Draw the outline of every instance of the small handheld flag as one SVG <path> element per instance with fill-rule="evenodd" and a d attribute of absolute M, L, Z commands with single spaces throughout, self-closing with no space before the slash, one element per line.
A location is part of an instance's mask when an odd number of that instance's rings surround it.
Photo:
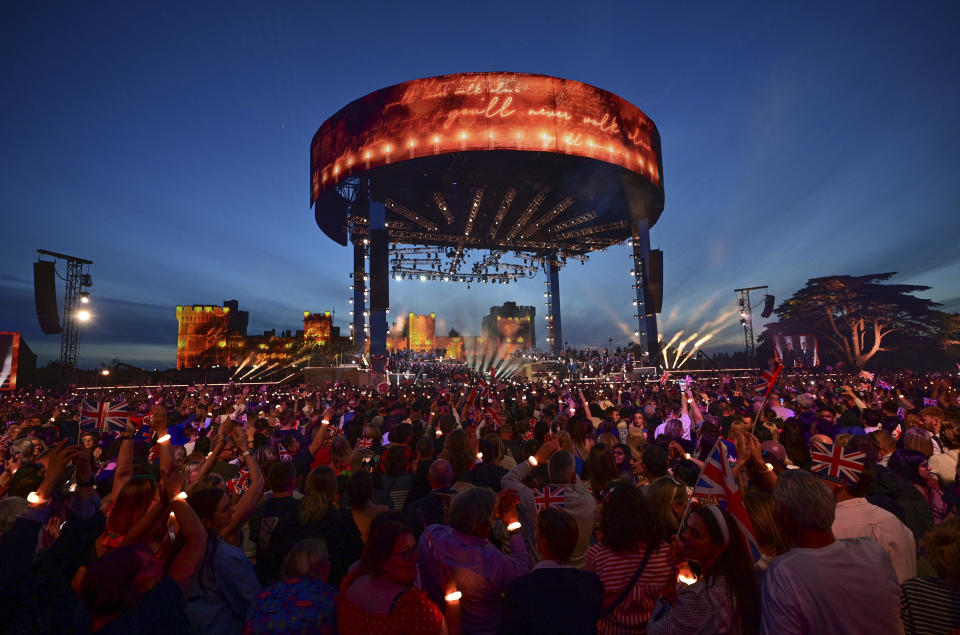
<path fill-rule="evenodd" d="M 127 402 L 123 400 L 113 403 L 108 401 L 90 402 L 83 400 L 81 410 L 81 427 L 94 427 L 102 433 L 111 430 L 124 430 L 128 413 Z"/>

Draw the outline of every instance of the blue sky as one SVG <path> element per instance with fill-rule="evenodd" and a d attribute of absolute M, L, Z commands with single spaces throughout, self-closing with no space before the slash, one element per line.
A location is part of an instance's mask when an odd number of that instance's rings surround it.
<path fill-rule="evenodd" d="M 59 337 L 41 335 L 33 308 L 31 264 L 39 247 L 92 259 L 96 318 L 81 335 L 80 364 L 87 367 L 115 357 L 143 366 L 170 366 L 176 358 L 175 304 L 213 304 L 236 297 L 251 314 L 251 331 L 299 328 L 303 310 L 336 310 L 338 324 L 346 328 L 351 250 L 333 244 L 317 228 L 308 205 L 308 149 L 311 136 L 326 118 L 357 96 L 411 78 L 466 71 L 503 70 L 551 74 L 593 84 L 635 103 L 656 122 L 662 138 L 666 207 L 650 238 L 665 254 L 663 333 L 716 332 L 705 350 L 736 349 L 742 342 L 732 288 L 766 284 L 780 300 L 814 276 L 899 270 L 897 281 L 933 286 L 928 296 L 960 311 L 960 178 L 960 55 L 955 28 L 960 12 L 956 3 L 772 3 L 738 4 L 685 3 L 679 8 L 650 3 L 314 3 L 99 3 L 5 3 L 0 10 L 0 215 L 0 330 L 19 330 L 44 362 L 59 355 Z M 565 340 L 577 345 L 624 343 L 633 327 L 627 246 L 568 267 L 560 277 Z M 441 326 L 476 335 L 489 307 L 509 299 L 543 308 L 541 278 L 518 284 L 466 288 L 434 283 L 401 282 L 391 287 L 392 313 L 437 312 Z"/>

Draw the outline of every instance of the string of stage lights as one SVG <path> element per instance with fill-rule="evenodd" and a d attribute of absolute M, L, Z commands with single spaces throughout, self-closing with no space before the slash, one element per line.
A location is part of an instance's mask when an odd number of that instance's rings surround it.
<path fill-rule="evenodd" d="M 513 252 L 517 262 L 506 260 L 507 251 L 491 251 L 466 269 L 465 261 L 470 258 L 458 250 L 421 246 L 400 247 L 393 245 L 390 251 L 390 267 L 391 275 L 395 281 L 411 280 L 474 283 L 506 284 L 536 277 L 555 257 Z M 564 265 L 569 257 L 584 264 L 590 259 L 586 254 L 566 254 L 560 253 L 560 260 Z M 459 271 L 462 265 L 466 271 Z"/>

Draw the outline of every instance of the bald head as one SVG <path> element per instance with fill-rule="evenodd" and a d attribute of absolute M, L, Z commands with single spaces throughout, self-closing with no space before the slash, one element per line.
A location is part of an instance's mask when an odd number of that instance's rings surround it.
<path fill-rule="evenodd" d="M 453 481 L 454 475 L 453 468 L 450 462 L 445 459 L 437 459 L 431 465 L 428 471 L 428 480 L 432 489 L 436 489 L 449 488 Z"/>

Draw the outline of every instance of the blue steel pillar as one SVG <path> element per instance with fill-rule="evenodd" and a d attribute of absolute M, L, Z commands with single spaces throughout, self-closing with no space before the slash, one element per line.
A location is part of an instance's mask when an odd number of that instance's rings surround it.
<path fill-rule="evenodd" d="M 369 217 L 370 227 L 370 274 L 371 300 L 370 323 L 370 353 L 372 358 L 386 355 L 386 347 L 387 327 L 386 310 L 389 303 L 389 297 L 388 293 L 389 283 L 387 234 L 385 220 L 385 205 L 381 202 L 371 201 Z"/>
<path fill-rule="evenodd" d="M 366 282 L 366 272 L 365 259 L 366 249 L 363 238 L 354 237 L 353 296 L 353 334 L 354 345 L 363 352 L 366 340 L 365 330 L 366 324 L 365 316 L 366 308 L 365 298 Z"/>
<path fill-rule="evenodd" d="M 560 266 L 558 262 L 554 260 L 550 265 L 550 310 L 552 321 L 552 327 L 549 331 L 553 338 L 551 349 L 556 354 L 560 354 L 563 350 L 562 322 L 561 317 L 559 286 L 559 276 Z"/>
<path fill-rule="evenodd" d="M 649 354 L 649 363 L 655 364 L 659 352 L 656 314 L 649 311 L 647 304 L 647 296 L 648 270 L 650 259 L 649 225 L 647 219 L 643 218 L 637 222 L 632 239 L 634 267 L 633 271 L 634 289 L 636 293 L 635 306 L 635 317 L 638 321 L 638 327 L 634 334 L 639 340 L 642 352 Z"/>

